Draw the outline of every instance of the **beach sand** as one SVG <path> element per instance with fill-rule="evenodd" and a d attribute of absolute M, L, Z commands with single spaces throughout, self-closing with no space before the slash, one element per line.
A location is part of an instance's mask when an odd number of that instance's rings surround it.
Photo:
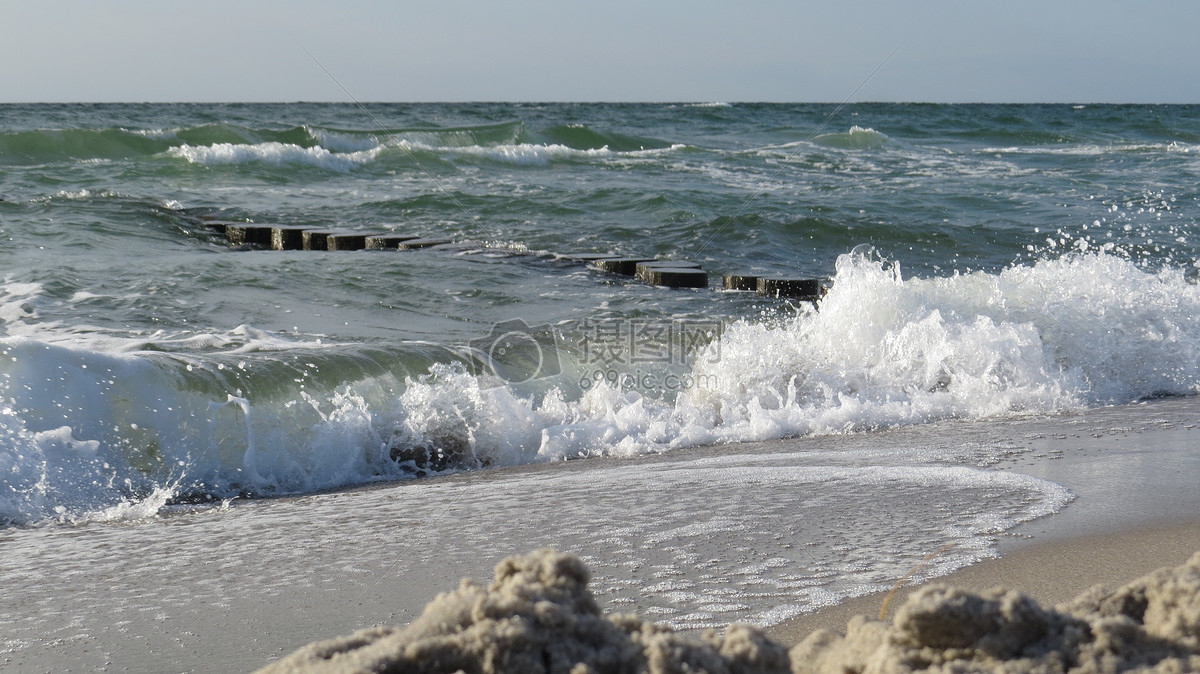
<path fill-rule="evenodd" d="M 1033 449 L 1014 455 L 1006 468 L 1054 480 L 1071 488 L 1076 498 L 1062 513 L 1030 522 L 1005 533 L 1000 540 L 1001 557 L 984 561 L 941 577 L 900 584 L 895 593 L 880 592 L 859 597 L 764 629 L 767 638 L 792 647 L 820 628 L 845 634 L 850 619 L 859 614 L 875 620 L 886 600 L 889 621 L 912 593 L 935 584 L 948 585 L 974 593 L 999 587 L 1021 591 L 1047 609 L 1066 603 L 1098 585 L 1113 591 L 1158 569 L 1183 565 L 1200 547 L 1200 490 L 1194 482 L 1198 433 L 1195 400 L 1182 400 L 1131 408 L 1144 417 L 1137 424 L 1125 425 L 1130 408 L 1113 408 L 1056 420 L 1057 432 L 1045 433 L 1046 420 L 1014 421 L 1006 434 L 1033 440 Z M 779 443 L 741 446 L 744 451 L 774 451 Z M 725 650 L 719 638 L 711 643 L 718 650 Z M 811 441 L 783 441 L 786 446 Z M 397 639 L 398 631 L 386 638 Z M 485 584 L 488 577 L 475 578 Z"/>
<path fill-rule="evenodd" d="M 1120 419 L 1124 408 L 1106 408 L 1066 421 L 1064 431 L 1079 423 L 1079 431 L 1046 436 L 1044 446 L 1015 460 L 1012 468 L 1068 486 L 1077 497 L 1063 512 L 1019 526 L 1000 539 L 1000 558 L 983 561 L 934 580 L 903 584 L 889 602 L 889 616 L 911 592 L 928 583 L 943 583 L 974 591 L 1000 586 L 1024 591 L 1048 607 L 1064 602 L 1096 584 L 1114 588 L 1158 568 L 1182 564 L 1200 548 L 1200 411 L 1195 398 L 1150 402 L 1139 407 L 1164 414 L 1151 416 L 1152 428 L 1134 431 Z M 796 643 L 815 629 L 844 629 L 850 617 L 860 614 L 877 617 L 887 591 L 859 597 L 770 627 L 766 632 L 785 643 Z M 1106 426 L 1113 432 L 1101 434 L 1097 429 Z M 1073 448 L 1070 453 L 1059 453 L 1063 447 Z"/>
<path fill-rule="evenodd" d="M 1009 588 L 972 590 L 965 585 L 992 584 L 996 574 L 1028 580 L 1046 595 L 1060 596 L 1083 578 L 1109 577 L 1140 566 L 1190 541 L 1197 528 L 1191 524 L 1082 540 L 1077 539 L 1028 548 L 989 570 L 954 579 L 955 588 L 941 584 L 920 589 L 894 606 L 895 616 L 886 620 L 854 615 L 843 627 L 838 615 L 829 628 L 809 632 L 810 625 L 793 623 L 799 634 L 770 634 L 739 624 L 697 636 L 677 632 L 652 620 L 628 614 L 605 615 L 588 588 L 589 572 L 580 558 L 546 549 L 513 556 L 498 564 L 490 583 L 466 582 L 430 603 L 418 620 L 405 627 L 374 627 L 311 644 L 262 669 L 260 674 L 348 674 L 371 671 L 403 671 L 418 674 L 444 674 L 461 671 L 532 674 L 635 671 L 659 674 L 681 672 L 784 674 L 830 674 L 864 670 L 883 674 L 921 671 L 1014 674 L 1028 672 L 1195 671 L 1200 664 L 1200 551 L 1183 564 L 1172 564 L 1105 587 L 1097 586 L 1057 605 Z M 1129 554 L 1143 546 L 1159 549 L 1132 562 Z M 1164 535 L 1175 542 L 1162 547 Z"/>
<path fill-rule="evenodd" d="M 1114 589 L 1159 568 L 1178 566 L 1200 549 L 1200 518 L 1174 524 L 1156 523 L 1137 528 L 1021 545 L 997 559 L 987 560 L 948 575 L 917 584 L 905 584 L 894 593 L 887 605 L 888 620 L 912 592 L 931 584 L 944 584 L 974 592 L 1000 587 L 1023 591 L 1044 606 L 1054 606 L 1068 601 L 1097 584 Z M 876 619 L 888 593 L 882 592 L 851 599 L 843 603 L 772 626 L 764 631 L 774 639 L 792 646 L 817 629 L 829 629 L 844 632 L 849 619 L 860 614 Z"/>
<path fill-rule="evenodd" d="M 0 532 L 0 581 L 6 589 L 0 601 L 0 671 L 251 671 L 314 641 L 341 636 L 372 625 L 403 625 L 415 619 L 436 594 L 454 589 L 463 576 L 487 583 L 500 556 L 524 553 L 539 545 L 506 544 L 502 555 L 441 557 L 437 550 L 410 545 L 401 558 L 395 545 L 421 518 L 442 517 L 456 522 L 476 504 L 450 500 L 431 512 L 397 510 L 406 489 L 387 485 L 363 490 L 250 503 L 222 512 L 171 515 L 154 524 L 113 524 Z M 999 559 L 987 560 L 934 581 L 958 583 L 971 590 L 999 585 L 1022 587 L 1049 605 L 1099 582 L 1117 586 L 1157 567 L 1182 565 L 1200 546 L 1200 451 L 1200 398 L 1184 398 L 1096 410 L 1064 417 L 977 423 L 957 422 L 826 439 L 806 438 L 684 450 L 642 459 L 597 459 L 456 476 L 417 489 L 421 497 L 493 483 L 531 485 L 575 473 L 583 483 L 616 470 L 642 471 L 657 464 L 692 464 L 712 457 L 814 452 L 836 443 L 840 449 L 890 449 L 931 442 L 1015 447 L 987 469 L 1037 476 L 1070 487 L 1076 498 L 1061 511 L 998 534 Z M 817 626 L 844 629 L 849 614 L 877 615 L 882 597 L 876 593 L 769 627 L 771 637 L 792 645 Z M 512 516 L 508 501 L 498 500 L 492 506 L 497 517 Z M 601 598 L 604 613 L 632 611 Z M 661 486 L 643 497 L 660 498 Z M 689 578 L 701 570 L 680 569 Z M 917 574 L 914 585 L 930 580 Z"/>

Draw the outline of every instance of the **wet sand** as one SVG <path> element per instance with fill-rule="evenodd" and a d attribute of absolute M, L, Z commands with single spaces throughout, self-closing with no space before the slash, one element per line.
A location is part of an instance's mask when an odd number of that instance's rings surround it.
<path fill-rule="evenodd" d="M 985 561 L 945 576 L 922 583 L 902 585 L 887 602 L 887 616 L 889 620 L 911 591 L 930 583 L 946 584 L 975 592 L 997 587 L 1021 590 L 1045 606 L 1053 606 L 1070 600 L 1096 584 L 1115 589 L 1158 568 L 1179 566 L 1200 548 L 1200 517 L 1193 521 L 1171 524 L 1158 524 L 1107 533 L 1023 545 L 997 559 Z M 817 629 L 831 629 L 843 633 L 850 618 L 859 614 L 877 618 L 887 595 L 886 591 L 852 599 L 844 603 L 773 626 L 766 630 L 771 638 L 792 646 Z"/>
<path fill-rule="evenodd" d="M 251 671 L 310 642 L 344 635 L 371 624 L 402 625 L 414 619 L 434 596 L 455 587 L 460 576 L 487 581 L 497 559 L 476 554 L 424 559 L 437 551 L 405 544 L 402 534 L 420 520 L 443 517 L 459 522 L 470 502 L 457 500 L 430 512 L 398 510 L 393 502 L 406 490 L 382 486 L 365 490 L 236 505 L 232 511 L 170 515 L 153 524 L 117 524 L 0 532 L 0 580 L 6 589 L 0 605 L 0 671 Z M 574 472 L 587 482 L 618 467 L 694 462 L 718 456 L 813 452 L 830 446 L 890 451 L 927 442 L 1006 448 L 987 469 L 1041 477 L 1069 487 L 1077 497 L 1063 511 L 998 535 L 999 559 L 985 561 L 940 579 L 974 589 L 1002 585 L 1024 588 L 1046 603 L 1063 600 L 1096 583 L 1119 585 L 1157 567 L 1179 565 L 1200 547 L 1200 451 L 1200 397 L 1097 410 L 1082 415 L 988 423 L 955 422 L 829 439 L 807 438 L 678 451 L 641 460 L 588 460 L 456 476 L 419 490 L 461 493 L 477 485 L 522 475 L 524 485 Z M 881 596 L 860 597 L 770 628 L 773 637 L 794 644 L 816 627 L 843 627 L 849 614 L 878 614 Z M 662 498 L 662 485 L 643 494 L 621 494 L 656 501 Z M 599 599 L 604 612 L 628 612 L 631 608 Z M 515 544 L 505 546 L 504 555 L 526 552 Z M 498 501 L 499 514 L 513 512 Z"/>
<path fill-rule="evenodd" d="M 889 616 L 910 592 L 927 583 L 944 583 L 975 591 L 1001 586 L 1025 591 L 1046 606 L 1062 603 L 1097 584 L 1113 589 L 1158 568 L 1183 564 L 1200 545 L 1200 408 L 1195 398 L 1148 402 L 1138 407 L 1150 413 L 1145 426 L 1134 428 L 1121 419 L 1127 408 L 1106 408 L 1063 420 L 1063 432 L 1036 439 L 1038 447 L 1014 460 L 1010 468 L 1064 485 L 1073 491 L 1077 498 L 1060 513 L 1019 526 L 1000 538 L 1000 558 L 983 561 L 940 578 L 921 581 L 918 573 L 896 591 L 888 604 Z M 768 633 L 789 645 L 798 642 L 817 628 L 843 630 L 850 617 L 860 614 L 877 617 L 887 591 L 859 597 L 770 627 Z"/>

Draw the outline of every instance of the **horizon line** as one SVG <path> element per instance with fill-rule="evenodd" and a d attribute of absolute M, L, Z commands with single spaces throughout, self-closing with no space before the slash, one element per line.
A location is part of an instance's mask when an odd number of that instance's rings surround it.
<path fill-rule="evenodd" d="M 977 100 L 970 101 L 904 100 L 864 100 L 845 103 L 834 101 L 734 100 L 572 100 L 528 100 L 448 99 L 444 100 L 379 100 L 361 101 L 365 105 L 606 105 L 691 105 L 695 106 L 774 105 L 1010 105 L 1018 106 L 1045 105 L 1183 106 L 1200 105 L 1200 100 L 1192 102 L 1174 101 L 1102 101 L 1098 100 L 1054 101 L 999 101 Z M 297 99 L 290 100 L 58 100 L 0 101 L 0 105 L 290 105 L 301 104 L 354 105 L 353 101 L 325 99 Z"/>

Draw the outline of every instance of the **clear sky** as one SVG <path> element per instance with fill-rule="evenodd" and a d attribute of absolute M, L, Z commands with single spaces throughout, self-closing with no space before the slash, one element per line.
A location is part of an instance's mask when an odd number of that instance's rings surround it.
<path fill-rule="evenodd" d="M 207 101 L 346 101 L 349 97 L 304 52 L 308 50 L 360 101 L 756 101 L 1117 102 L 1200 103 L 1200 3 L 1193 0 L 995 0 L 830 0 L 825 2 L 764 0 L 613 0 L 578 2 L 571 0 L 343 0 L 337 3 L 306 0 L 0 0 L 0 102 Z M 851 96 L 885 59 L 887 63 Z"/>

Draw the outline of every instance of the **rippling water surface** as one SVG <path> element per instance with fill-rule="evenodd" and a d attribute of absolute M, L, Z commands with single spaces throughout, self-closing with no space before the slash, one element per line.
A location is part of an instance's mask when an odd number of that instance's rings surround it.
<path fill-rule="evenodd" d="M 423 104 L 154 105 L 0 105 L 0 522 L 11 524 L 139 517 L 172 503 L 308 492 L 440 472 L 600 455 L 633 456 L 698 445 L 877 429 L 942 420 L 1047 415 L 1164 395 L 1193 395 L 1200 387 L 1200 292 L 1196 286 L 1200 169 L 1200 109 L 1186 106 Z M 454 244 L 418 252 L 239 251 L 205 225 L 215 219 L 447 237 Z M 710 290 L 669 290 L 597 271 L 563 256 L 582 251 L 693 260 L 710 272 Z M 725 272 L 822 279 L 829 291 L 818 306 L 718 290 Z"/>

